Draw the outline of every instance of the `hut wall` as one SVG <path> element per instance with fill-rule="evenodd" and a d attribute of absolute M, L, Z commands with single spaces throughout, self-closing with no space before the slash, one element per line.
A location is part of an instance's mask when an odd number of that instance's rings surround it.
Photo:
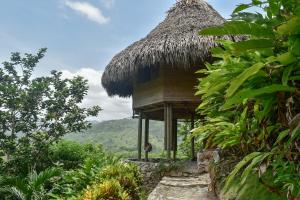
<path fill-rule="evenodd" d="M 195 75 L 195 71 L 190 70 L 188 71 L 182 69 L 167 67 L 162 67 L 159 72 L 158 76 L 150 81 L 143 83 L 136 83 L 134 87 L 133 96 L 133 109 L 141 108 L 159 103 L 168 102 L 173 102 L 178 103 L 182 102 L 189 103 L 199 103 L 199 97 L 195 97 L 194 94 L 196 92 L 195 87 L 197 83 L 197 76 Z"/>
<path fill-rule="evenodd" d="M 197 76 L 195 75 L 195 71 L 189 70 L 187 71 L 181 68 L 180 69 L 164 68 L 163 73 L 163 79 L 164 96 L 163 100 L 166 102 L 199 102 L 199 97 L 195 97 L 195 91 L 196 93 L 195 87 L 197 83 Z"/>
<path fill-rule="evenodd" d="M 139 108 L 157 103 L 164 101 L 163 100 L 163 87 L 164 83 L 162 77 L 163 76 L 158 76 L 158 77 L 150 81 L 143 83 L 135 84 L 133 93 L 132 97 L 133 103 L 133 107 L 134 109 Z"/>

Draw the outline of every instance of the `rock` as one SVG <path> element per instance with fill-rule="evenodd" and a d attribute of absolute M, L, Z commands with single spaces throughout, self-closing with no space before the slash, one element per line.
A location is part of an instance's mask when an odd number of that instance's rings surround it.
<path fill-rule="evenodd" d="M 209 149 L 201 152 L 197 153 L 197 162 L 198 170 L 202 172 L 208 172 L 208 167 L 210 163 L 211 162 L 218 163 L 220 160 L 220 150 L 218 149 Z"/>
<path fill-rule="evenodd" d="M 162 180 L 152 192 L 149 196 L 147 200 L 217 200 L 215 196 L 211 193 L 208 190 L 209 179 L 208 174 L 204 174 L 206 175 L 201 175 L 197 178 L 193 177 L 164 177 Z"/>

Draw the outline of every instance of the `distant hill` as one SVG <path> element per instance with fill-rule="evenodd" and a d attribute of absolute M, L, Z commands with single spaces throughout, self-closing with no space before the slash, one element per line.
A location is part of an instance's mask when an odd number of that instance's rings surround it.
<path fill-rule="evenodd" d="M 70 134 L 65 137 L 66 139 L 76 141 L 83 143 L 89 142 L 94 143 L 102 144 L 104 148 L 110 151 L 115 152 L 135 153 L 137 148 L 138 124 L 138 119 L 122 119 L 120 120 L 115 120 L 100 122 L 93 122 L 92 128 L 82 133 Z M 163 123 L 155 121 L 150 121 L 149 131 L 150 143 L 152 144 L 154 153 L 158 153 L 162 151 L 163 147 Z M 144 138 L 144 131 L 143 133 L 143 140 Z"/>

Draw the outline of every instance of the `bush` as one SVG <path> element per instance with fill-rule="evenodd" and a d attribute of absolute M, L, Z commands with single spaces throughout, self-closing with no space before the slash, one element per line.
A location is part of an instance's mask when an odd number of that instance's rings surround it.
<path fill-rule="evenodd" d="M 113 200 L 132 200 L 132 199 L 126 191 L 124 191 L 119 182 L 115 180 L 111 179 L 113 180 L 106 180 L 102 183 L 97 184 L 92 186 L 93 187 L 88 190 L 87 190 L 83 196 L 82 200 L 99 200 L 97 199 L 104 200 L 108 199 Z"/>
<path fill-rule="evenodd" d="M 84 163 L 85 159 L 86 159 L 94 154 L 102 154 L 103 152 L 101 145 L 95 146 L 91 144 L 81 144 L 77 142 L 63 140 L 50 147 L 50 151 L 49 156 L 51 161 L 55 163 L 58 162 L 62 164 L 63 168 L 68 170 L 77 168 Z"/>
<path fill-rule="evenodd" d="M 232 20 L 224 23 L 222 27 L 212 27 L 201 31 L 200 34 L 217 36 L 228 35 L 242 36 L 243 41 L 220 41 L 220 46 L 212 50 L 212 54 L 216 61 L 206 65 L 207 69 L 203 69 L 199 71 L 201 77 L 199 82 L 197 94 L 201 96 L 202 103 L 198 108 L 201 115 L 204 116 L 203 125 L 198 127 L 193 134 L 203 142 L 206 148 L 218 147 L 243 158 L 236 166 L 228 176 L 225 186 L 227 190 L 231 183 L 240 178 L 240 187 L 246 184 L 252 176 L 258 176 L 260 181 L 268 190 L 281 197 L 293 200 L 300 198 L 300 185 L 299 181 L 300 167 L 299 161 L 300 147 L 300 67 L 300 37 L 299 33 L 300 27 L 300 2 L 296 0 L 253 0 L 248 4 L 241 4 L 234 11 Z M 249 7 L 262 10 L 264 14 L 244 12 Z"/>
<path fill-rule="evenodd" d="M 142 181 L 142 177 L 139 171 L 137 166 L 132 164 L 127 164 L 119 163 L 121 164 L 107 166 L 100 172 L 94 184 L 89 188 L 85 192 L 81 199 L 84 200 L 109 199 L 116 200 L 122 199 L 123 200 L 136 200 L 140 199 L 141 190 L 140 186 Z"/>
<path fill-rule="evenodd" d="M 65 160 L 71 160 L 66 158 L 79 158 L 84 160 L 81 160 L 77 168 L 74 168 L 69 170 L 65 170 L 60 179 L 56 184 L 51 194 L 59 199 L 64 198 L 71 199 L 81 195 L 84 189 L 89 185 L 96 180 L 100 171 L 104 168 L 109 165 L 115 165 L 119 162 L 119 158 L 108 153 L 104 152 L 101 146 L 84 145 L 77 143 L 78 148 L 82 148 L 86 150 L 84 158 L 77 156 L 72 156 L 72 151 L 61 151 L 65 153 L 57 153 L 62 156 L 60 158 L 64 157 L 63 162 L 71 164 Z M 73 147 L 74 145 L 69 145 Z M 70 144 L 72 143 L 66 142 Z"/>

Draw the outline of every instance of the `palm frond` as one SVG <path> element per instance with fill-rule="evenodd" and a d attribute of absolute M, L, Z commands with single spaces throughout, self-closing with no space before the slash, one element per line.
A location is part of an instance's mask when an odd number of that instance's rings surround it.
<path fill-rule="evenodd" d="M 19 200 L 27 200 L 26 196 L 22 191 L 15 187 L 9 187 L 5 186 L 7 187 L 0 188 L 0 192 L 4 193 L 8 193 L 12 195 L 18 199 Z"/>
<path fill-rule="evenodd" d="M 43 185 L 46 181 L 50 181 L 48 180 L 54 177 L 60 175 L 60 170 L 56 168 L 49 168 L 51 169 L 47 169 L 38 174 L 31 184 L 32 184 L 33 188 L 37 188 Z"/>

